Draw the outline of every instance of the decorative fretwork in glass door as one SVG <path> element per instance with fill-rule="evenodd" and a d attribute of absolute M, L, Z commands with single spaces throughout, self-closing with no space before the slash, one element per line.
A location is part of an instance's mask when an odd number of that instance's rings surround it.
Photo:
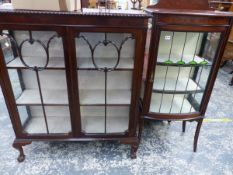
<path fill-rule="evenodd" d="M 133 76 L 134 64 L 135 40 L 131 34 L 125 33 L 79 33 L 76 39 L 77 71 L 78 70 L 79 95 L 81 119 L 81 128 L 84 133 L 99 133 L 103 134 L 116 133 L 123 133 L 128 130 L 130 110 L 131 100 L 132 76 Z"/>
<path fill-rule="evenodd" d="M 10 48 L 10 52 L 5 53 L 5 61 L 8 71 L 15 99 L 23 130 L 24 133 L 33 134 L 42 134 L 67 133 L 71 132 L 70 113 L 68 99 L 68 92 L 67 87 L 62 38 L 55 32 L 47 31 L 11 31 L 13 32 L 3 31 L 1 36 L 5 38 L 5 40 L 2 44 L 2 49 Z"/>

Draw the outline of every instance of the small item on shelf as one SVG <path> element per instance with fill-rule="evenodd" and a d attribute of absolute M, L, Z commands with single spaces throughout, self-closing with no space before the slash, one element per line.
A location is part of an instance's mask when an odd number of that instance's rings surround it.
<path fill-rule="evenodd" d="M 77 11 L 77 10 L 81 9 L 81 4 L 80 0 L 48 0 L 50 1 L 44 0 L 22 0 L 12 0 L 12 5 L 14 9 L 20 9 L 37 10 L 44 10 L 61 11 Z"/>
<path fill-rule="evenodd" d="M 207 65 L 209 63 L 205 60 L 204 60 L 198 64 L 202 65 Z"/>
<path fill-rule="evenodd" d="M 141 10 L 142 8 L 142 1 L 144 0 L 138 0 L 138 9 Z"/>
<path fill-rule="evenodd" d="M 198 64 L 193 58 L 193 60 L 188 63 L 188 64 L 193 65 L 197 65 Z"/>
<path fill-rule="evenodd" d="M 131 1 L 133 5 L 134 6 L 130 9 L 136 10 L 137 8 L 136 9 L 136 4 L 138 0 L 131 0 Z"/>
<path fill-rule="evenodd" d="M 176 63 L 179 65 L 184 65 L 186 63 L 182 60 L 180 60 Z"/>
<path fill-rule="evenodd" d="M 168 60 L 163 63 L 168 64 L 173 64 L 173 63 L 170 59 L 170 57 Z"/>

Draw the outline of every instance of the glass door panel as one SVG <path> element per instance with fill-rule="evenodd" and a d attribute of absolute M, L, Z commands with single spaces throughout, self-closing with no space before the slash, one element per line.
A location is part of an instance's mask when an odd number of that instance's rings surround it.
<path fill-rule="evenodd" d="M 131 103 L 132 75 L 133 77 L 134 63 L 135 40 L 131 34 L 121 33 L 80 33 L 76 38 L 76 44 L 77 66 L 79 89 L 79 96 L 81 116 L 81 122 L 83 133 L 100 133 L 104 134 L 115 133 L 123 133 L 128 130 L 129 116 L 129 111 Z"/>
<path fill-rule="evenodd" d="M 157 59 L 157 63 L 154 76 L 150 112 L 155 113 L 177 114 L 188 113 L 192 113 L 200 110 L 200 107 L 207 84 L 210 73 L 218 46 L 220 37 L 220 33 L 191 32 L 184 32 L 162 31 L 160 37 L 159 47 Z M 213 49 L 209 54 L 210 43 Z"/>
<path fill-rule="evenodd" d="M 68 96 L 64 58 L 62 38 L 55 32 L 45 31 L 13 31 L 11 35 L 6 31 L 1 35 L 6 38 L 2 46 L 9 46 L 10 54 L 4 54 L 6 66 L 7 67 L 15 98 L 24 132 L 31 134 L 67 133 L 71 132 L 70 113 L 69 109 Z"/>

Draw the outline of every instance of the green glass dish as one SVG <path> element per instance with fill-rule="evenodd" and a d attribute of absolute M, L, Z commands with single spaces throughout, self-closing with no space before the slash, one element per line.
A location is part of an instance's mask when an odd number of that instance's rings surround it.
<path fill-rule="evenodd" d="M 207 65 L 209 63 L 207 61 L 203 61 L 198 64 L 202 65 Z"/>
<path fill-rule="evenodd" d="M 176 64 L 180 65 L 184 65 L 186 63 L 182 60 L 179 60 Z"/>
<path fill-rule="evenodd" d="M 163 63 L 167 64 L 172 64 L 174 63 L 170 60 L 168 60 Z"/>
<path fill-rule="evenodd" d="M 199 64 L 195 61 L 193 60 L 188 63 L 188 64 L 192 65 L 196 65 Z"/>

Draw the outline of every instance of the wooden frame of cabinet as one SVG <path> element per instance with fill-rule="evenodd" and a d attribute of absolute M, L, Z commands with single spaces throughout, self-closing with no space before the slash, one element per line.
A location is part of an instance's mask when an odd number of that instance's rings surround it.
<path fill-rule="evenodd" d="M 201 0 L 191 1 L 188 3 L 184 0 L 175 1 L 171 0 L 159 0 L 158 4 L 149 6 L 146 10 L 148 13 L 153 15 L 152 30 L 148 67 L 145 85 L 143 104 L 143 115 L 141 121 L 141 129 L 143 126 L 143 119 L 174 121 L 179 120 L 183 121 L 183 131 L 185 133 L 186 121 L 197 121 L 197 126 L 194 138 L 194 152 L 196 152 L 199 133 L 214 84 L 220 64 L 223 53 L 230 31 L 232 23 L 232 13 L 224 13 L 212 11 L 209 6 L 208 1 Z M 219 44 L 216 51 L 212 67 L 210 71 L 208 79 L 207 79 L 199 109 L 187 112 L 179 112 L 175 113 L 169 112 L 160 112 L 161 105 L 163 102 L 163 95 L 160 104 L 159 112 L 151 112 L 150 108 L 152 104 L 151 102 L 153 91 L 153 85 L 159 82 L 155 79 L 158 73 L 155 73 L 160 63 L 159 58 L 159 50 L 161 39 L 161 33 L 165 31 L 173 33 L 186 33 L 186 38 L 184 43 L 183 52 L 184 50 L 187 37 L 187 33 L 192 32 L 200 33 L 201 32 L 217 32 L 221 33 Z M 184 54 L 182 52 L 181 60 L 181 64 L 176 63 L 174 64 L 169 62 L 170 66 L 184 67 L 191 66 L 186 63 L 183 63 Z M 171 104 L 172 107 L 173 103 L 174 95 L 182 92 L 176 92 L 177 82 L 179 76 L 179 72 L 178 74 Z M 202 53 L 206 42 L 202 42 L 200 49 Z M 185 89 L 184 93 L 187 93 L 187 84 Z M 162 90 L 162 94 L 166 93 L 164 88 Z M 167 36 L 168 40 L 174 36 Z M 183 107 L 184 100 L 184 96 L 181 108 Z M 194 66 L 198 67 L 198 63 Z M 202 39 L 205 41 L 206 37 Z M 170 48 L 170 45 L 166 46 Z M 170 61 L 170 55 L 168 62 Z M 165 87 L 166 81 L 165 81 L 164 85 Z M 194 55 L 196 54 L 196 49 Z M 195 45 L 193 45 L 194 49 Z M 194 92 L 190 92 L 190 94 Z M 171 56 L 171 49 L 170 54 Z"/>
<path fill-rule="evenodd" d="M 143 66 L 144 58 L 144 51 L 147 28 L 147 20 L 150 15 L 142 14 L 126 14 L 96 13 L 57 12 L 43 11 L 13 10 L 0 10 L 0 28 L 3 34 L 5 30 L 11 31 L 20 30 L 29 31 L 29 36 L 28 42 L 41 42 L 34 40 L 30 32 L 35 31 L 55 31 L 62 39 L 64 51 L 64 56 L 65 66 L 63 69 L 66 74 L 68 97 L 68 106 L 70 111 L 71 125 L 72 131 L 64 134 L 49 133 L 47 127 L 47 133 L 29 134 L 23 131 L 23 127 L 21 123 L 19 114 L 13 92 L 8 72 L 8 69 L 4 60 L 4 56 L 2 50 L 0 52 L 0 82 L 16 137 L 12 147 L 16 148 L 19 152 L 18 162 L 24 161 L 25 157 L 23 150 L 23 146 L 29 144 L 33 141 L 81 141 L 114 140 L 122 143 L 131 145 L 131 158 L 136 158 L 136 154 L 139 144 L 138 136 L 139 106 L 139 100 Z M 125 33 L 131 33 L 135 40 L 134 63 L 134 67 L 132 75 L 132 83 L 129 121 L 128 130 L 123 133 L 108 133 L 101 134 L 97 133 L 89 134 L 82 132 L 81 125 L 81 121 L 78 80 L 77 77 L 77 65 L 75 49 L 75 38 L 80 32 Z M 27 67 L 38 73 L 39 67 Z M 13 32 L 9 32 L 9 36 L 14 40 Z M 16 69 L 22 69 L 22 67 L 16 67 Z M 45 105 L 42 100 L 42 108 Z"/>

